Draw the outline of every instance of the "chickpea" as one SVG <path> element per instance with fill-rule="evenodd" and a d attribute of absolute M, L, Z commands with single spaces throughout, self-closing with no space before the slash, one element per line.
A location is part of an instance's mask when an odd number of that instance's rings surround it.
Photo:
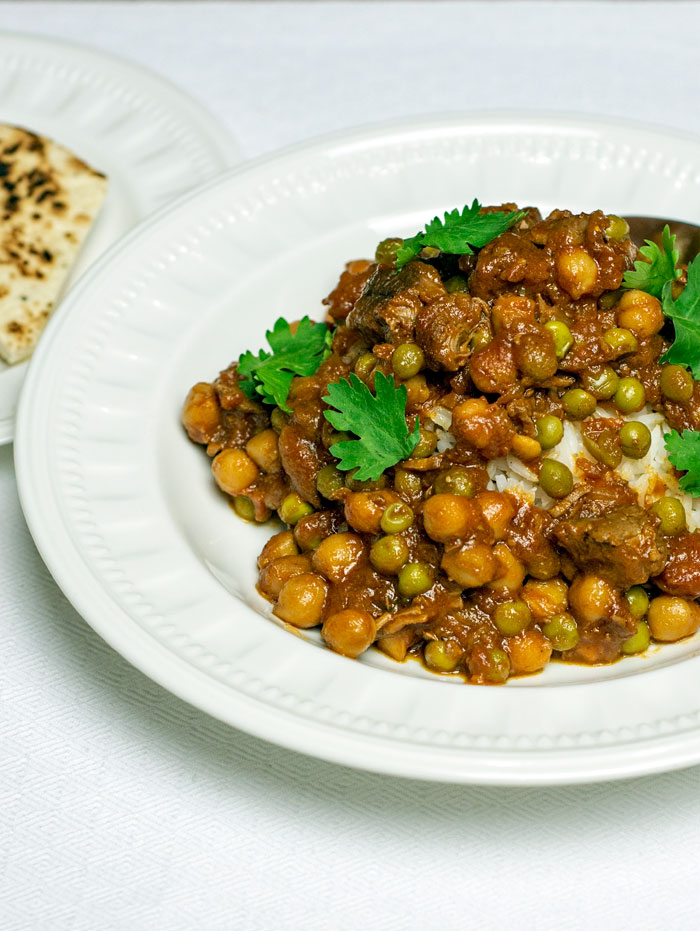
<path fill-rule="evenodd" d="M 376 534 L 380 531 L 382 517 L 388 506 L 399 502 L 400 500 L 396 494 L 388 490 L 380 490 L 376 491 L 368 491 L 350 492 L 345 499 L 345 517 L 348 524 L 354 529 L 361 533 Z"/>
<path fill-rule="evenodd" d="M 572 613 L 578 622 L 587 626 L 593 625 L 599 621 L 610 618 L 615 613 L 616 603 L 616 594 L 612 585 L 607 581 L 596 575 L 588 574 L 575 577 L 569 589 L 569 602 Z"/>
<path fill-rule="evenodd" d="M 321 542 L 312 557 L 313 568 L 332 582 L 342 582 L 349 572 L 358 564 L 365 554 L 365 547 L 360 537 L 355 534 L 347 532 L 334 533 Z"/>
<path fill-rule="evenodd" d="M 199 382 L 190 389 L 182 411 L 182 422 L 190 438 L 195 442 L 203 444 L 211 441 L 220 424 L 220 404 L 214 387 L 210 383 Z"/>
<path fill-rule="evenodd" d="M 512 451 L 520 460 L 526 461 L 538 458 L 542 452 L 542 446 L 538 440 L 524 435 L 517 434 L 513 437 L 512 444 Z"/>
<path fill-rule="evenodd" d="M 476 496 L 475 501 L 481 509 L 484 518 L 493 535 L 494 540 L 498 541 L 503 539 L 516 512 L 516 508 L 511 498 L 502 493 L 493 491 L 484 491 Z"/>
<path fill-rule="evenodd" d="M 280 471 L 280 461 L 278 449 L 278 437 L 274 429 L 267 429 L 257 434 L 249 440 L 246 446 L 246 452 L 261 470 L 267 473 Z"/>
<path fill-rule="evenodd" d="M 618 327 L 630 330 L 637 338 L 647 338 L 659 332 L 664 322 L 664 316 L 661 306 L 661 302 L 656 298 L 640 290 L 630 290 L 625 293 L 617 304 L 616 315 Z"/>
<path fill-rule="evenodd" d="M 442 494 L 436 494 L 426 500 L 423 510 L 423 519 L 425 531 L 429 537 L 437 542 L 448 543 L 467 537 L 476 529 L 482 516 L 479 508 L 472 499 L 462 495 Z"/>
<path fill-rule="evenodd" d="M 538 672 L 544 668 L 550 660 L 552 652 L 552 644 L 539 630 L 533 629 L 524 631 L 510 638 L 507 643 L 507 649 L 510 659 L 512 675 L 526 675 Z"/>
<path fill-rule="evenodd" d="M 260 554 L 257 561 L 258 568 L 262 570 L 274 560 L 286 556 L 290 556 L 298 555 L 299 551 L 294 535 L 291 530 L 285 530 L 276 534 L 267 541 Z"/>
<path fill-rule="evenodd" d="M 320 625 L 328 588 L 328 584 L 319 576 L 313 573 L 302 573 L 291 578 L 284 584 L 280 592 L 277 604 L 273 611 L 275 615 L 290 624 L 298 628 L 308 628 Z"/>
<path fill-rule="evenodd" d="M 311 559 L 306 555 L 286 555 L 275 559 L 268 563 L 260 572 L 259 587 L 262 592 L 269 597 L 277 599 L 283 587 L 287 581 L 295 576 L 310 572 L 311 568 Z"/>
<path fill-rule="evenodd" d="M 463 657 L 463 649 L 455 640 L 438 640 L 436 641 L 428 641 L 424 648 L 424 659 L 426 664 L 429 668 L 439 672 L 453 672 L 460 663 Z"/>
<path fill-rule="evenodd" d="M 525 585 L 521 593 L 521 598 L 528 606 L 536 621 L 545 620 L 555 615 L 566 611 L 568 604 L 568 587 L 562 579 L 552 579 L 544 581 L 536 581 L 531 579 Z"/>
<path fill-rule="evenodd" d="M 226 493 L 234 496 L 239 494 L 256 480 L 259 474 L 259 470 L 256 464 L 245 451 L 238 449 L 224 449 L 212 460 L 212 472 L 215 480 L 220 489 Z"/>
<path fill-rule="evenodd" d="M 526 574 L 525 566 L 515 556 L 505 543 L 497 543 L 493 550 L 498 563 L 497 575 L 488 584 L 489 588 L 500 590 L 517 591 L 522 587 Z"/>
<path fill-rule="evenodd" d="M 441 567 L 448 577 L 464 588 L 474 588 L 482 586 L 494 578 L 499 570 L 500 564 L 489 546 L 483 543 L 472 543 L 464 546 L 447 548 L 444 553 L 441 563 Z"/>
<path fill-rule="evenodd" d="M 652 636 L 657 640 L 668 642 L 676 641 L 695 633 L 700 625 L 700 607 L 694 602 L 681 597 L 663 595 L 652 599 L 650 603 L 647 620 Z"/>
<path fill-rule="evenodd" d="M 573 247 L 558 254 L 555 261 L 558 282 L 562 289 L 568 293 L 575 301 L 587 293 L 593 292 L 598 278 L 598 266 L 594 259 L 581 247 Z"/>
<path fill-rule="evenodd" d="M 345 609 L 330 615 L 324 623 L 321 632 L 323 638 L 330 648 L 336 652 L 348 657 L 355 658 L 368 649 L 374 640 L 376 633 L 375 621 L 370 614 L 364 611 L 353 609 Z"/>

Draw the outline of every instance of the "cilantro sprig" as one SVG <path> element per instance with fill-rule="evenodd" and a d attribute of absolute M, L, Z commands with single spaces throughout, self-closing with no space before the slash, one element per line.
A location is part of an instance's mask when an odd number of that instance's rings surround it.
<path fill-rule="evenodd" d="M 673 363 L 689 367 L 695 380 L 700 379 L 700 254 L 688 266 L 686 286 L 675 301 L 672 296 L 672 280 L 666 281 L 662 293 L 662 307 L 664 314 L 673 321 L 675 333 L 674 342 L 661 358 L 660 362 Z"/>
<path fill-rule="evenodd" d="M 700 497 L 700 432 L 693 430 L 684 430 L 681 435 L 677 431 L 673 430 L 664 437 L 669 460 L 676 469 L 687 472 L 679 480 L 680 488 L 696 497 Z"/>
<path fill-rule="evenodd" d="M 455 254 L 473 254 L 474 249 L 482 247 L 519 221 L 526 215 L 526 211 L 515 211 L 507 213 L 502 211 L 480 214 L 481 204 L 475 198 L 471 207 L 465 206 L 461 213 L 457 208 L 444 214 L 444 220 L 440 220 L 437 216 L 427 224 L 424 231 L 404 240 L 396 255 L 396 267 L 399 269 L 418 254 L 426 246 L 437 248 L 446 253 Z"/>
<path fill-rule="evenodd" d="M 675 248 L 676 236 L 671 234 L 667 223 L 662 232 L 662 243 L 661 248 L 655 243 L 650 240 L 646 240 L 646 244 L 640 248 L 639 252 L 646 260 L 637 260 L 634 264 L 634 270 L 625 272 L 622 283 L 625 288 L 641 290 L 661 299 L 665 285 L 681 276 L 681 271 L 676 267 L 679 259 L 679 251 Z"/>
<path fill-rule="evenodd" d="M 288 322 L 281 318 L 276 321 L 272 330 L 266 332 L 266 337 L 273 352 L 262 350 L 256 355 L 249 351 L 242 354 L 238 362 L 239 384 L 244 393 L 251 399 L 262 399 L 265 403 L 279 406 L 282 410 L 289 412 L 286 402 L 294 375 L 307 376 L 315 374 L 323 360 L 330 354 L 331 332 L 325 324 L 312 322 L 306 315 L 293 333 Z"/>
<path fill-rule="evenodd" d="M 354 373 L 328 385 L 328 394 L 323 399 L 333 410 L 324 410 L 324 416 L 336 430 L 353 432 L 359 439 L 337 442 L 330 447 L 331 454 L 339 459 L 338 468 L 345 471 L 358 468 L 355 477 L 358 481 L 375 480 L 388 468 L 411 455 L 419 439 L 419 424 L 417 419 L 410 433 L 406 420 L 407 391 L 405 385 L 396 386 L 393 377 L 377 372 L 375 376 L 375 396 Z"/>

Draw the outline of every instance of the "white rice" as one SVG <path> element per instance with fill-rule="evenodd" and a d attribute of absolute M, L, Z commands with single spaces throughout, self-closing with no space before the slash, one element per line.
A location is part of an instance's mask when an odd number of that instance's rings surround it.
<path fill-rule="evenodd" d="M 648 507 L 666 493 L 679 498 L 684 506 L 689 530 L 700 529 L 700 499 L 681 491 L 666 454 L 664 435 L 671 431 L 663 416 L 647 406 L 643 410 L 623 419 L 644 423 L 651 431 L 651 445 L 645 457 L 636 460 L 624 457 L 615 471 L 636 493 L 640 506 Z M 538 506 L 548 509 L 555 503 L 539 486 L 536 473 L 525 463 L 511 453 L 504 457 L 491 460 L 487 463 L 490 490 L 515 492 Z M 565 421 L 563 438 L 558 445 L 544 454 L 544 458 L 553 458 L 569 467 L 575 478 L 582 478 L 577 462 L 580 458 L 596 461 L 583 446 L 580 423 Z M 455 439 L 449 431 L 451 424 L 451 412 L 443 407 L 436 407 L 428 414 L 437 427 L 439 453 L 455 446 Z M 599 406 L 595 416 L 620 417 L 619 413 L 608 411 Z"/>

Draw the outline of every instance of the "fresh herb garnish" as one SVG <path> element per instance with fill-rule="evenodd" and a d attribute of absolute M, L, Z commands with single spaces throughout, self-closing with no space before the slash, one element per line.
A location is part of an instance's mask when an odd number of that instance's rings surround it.
<path fill-rule="evenodd" d="M 279 406 L 285 413 L 290 411 L 286 404 L 292 380 L 296 375 L 307 376 L 315 374 L 323 360 L 330 354 L 331 332 L 325 324 L 312 322 L 306 315 L 293 333 L 288 322 L 281 318 L 276 321 L 271 331 L 267 331 L 266 336 L 273 353 L 262 350 L 256 355 L 249 351 L 242 354 L 238 362 L 239 385 L 250 399 L 262 399 L 265 403 Z"/>
<path fill-rule="evenodd" d="M 700 254 L 688 265 L 686 286 L 675 301 L 672 296 L 672 281 L 667 281 L 663 288 L 662 299 L 663 313 L 673 321 L 675 333 L 675 341 L 658 361 L 677 364 L 689 367 L 695 380 L 700 379 Z"/>
<path fill-rule="evenodd" d="M 419 424 L 417 418 L 413 430 L 409 432 L 405 414 L 407 397 L 406 385 L 395 386 L 394 378 L 377 371 L 375 378 L 375 396 L 354 373 L 328 386 L 328 395 L 322 400 L 335 410 L 325 410 L 324 415 L 334 428 L 340 431 L 349 431 L 357 435 L 358 439 L 338 442 L 329 447 L 331 454 L 339 459 L 338 468 L 344 470 L 358 469 L 354 477 L 359 481 L 376 480 L 385 469 L 410 456 L 419 439 Z"/>
<path fill-rule="evenodd" d="M 481 206 L 476 198 L 470 207 L 465 206 L 461 213 L 457 208 L 444 214 L 444 221 L 436 217 L 427 224 L 424 231 L 404 240 L 396 255 L 396 267 L 399 269 L 418 254 L 426 246 L 437 248 L 446 253 L 453 254 L 472 254 L 475 248 L 480 248 L 502 233 L 525 216 L 527 211 L 515 211 L 508 213 L 502 211 L 480 214 Z"/>
<path fill-rule="evenodd" d="M 676 469 L 687 472 L 680 478 L 679 483 L 681 489 L 696 497 L 700 497 L 700 432 L 693 430 L 685 430 L 680 434 L 674 430 L 664 436 L 664 438 L 669 460 Z"/>
<path fill-rule="evenodd" d="M 640 248 L 639 253 L 648 261 L 640 260 L 635 261 L 634 270 L 625 272 L 622 283 L 625 288 L 641 290 L 660 299 L 666 284 L 675 280 L 681 275 L 680 269 L 676 268 L 679 257 L 679 251 L 675 249 L 676 235 L 671 235 L 668 223 L 664 228 L 662 234 L 662 247 L 651 241 L 646 239 L 646 245 Z"/>

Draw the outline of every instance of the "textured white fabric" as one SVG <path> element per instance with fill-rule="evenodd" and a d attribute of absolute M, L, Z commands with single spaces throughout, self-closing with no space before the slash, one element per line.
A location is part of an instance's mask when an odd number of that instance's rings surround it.
<path fill-rule="evenodd" d="M 609 785 L 542 790 L 504 790 L 450 787 L 378 777 L 307 759 L 230 729 L 166 694 L 110 650 L 73 611 L 52 581 L 30 541 L 16 495 L 10 447 L 0 450 L 0 928 L 10 931 L 217 931 L 221 929 L 500 929 L 692 929 L 699 923 L 700 768 Z M 0 4 L 0 28 L 36 31 L 82 40 L 142 62 L 184 86 L 226 122 L 250 157 L 325 130 L 413 113 L 481 107 L 540 107 L 619 115 L 700 131 L 698 51 L 700 6 L 692 3 L 132 3 L 5 3 Z"/>

